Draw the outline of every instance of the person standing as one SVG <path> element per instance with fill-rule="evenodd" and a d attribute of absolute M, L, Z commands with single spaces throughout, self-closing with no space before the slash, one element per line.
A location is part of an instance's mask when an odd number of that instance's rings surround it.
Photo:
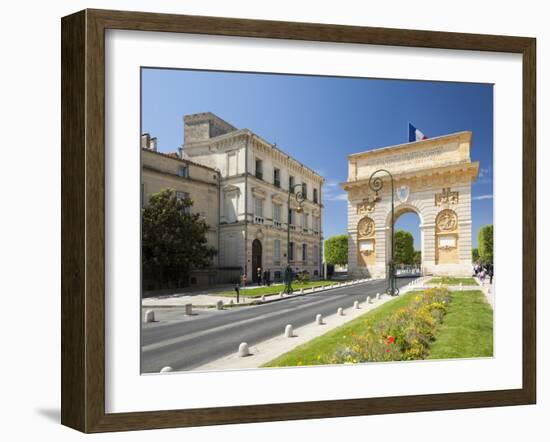
<path fill-rule="evenodd" d="M 262 284 L 262 274 L 261 267 L 258 267 L 257 270 L 257 281 L 259 286 L 263 285 Z"/>

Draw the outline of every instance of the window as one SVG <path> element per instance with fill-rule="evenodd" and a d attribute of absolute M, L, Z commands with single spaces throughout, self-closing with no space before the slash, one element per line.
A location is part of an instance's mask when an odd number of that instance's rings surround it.
<path fill-rule="evenodd" d="M 255 164 L 255 176 L 260 179 L 263 179 L 263 161 L 259 159 L 256 159 Z"/>
<path fill-rule="evenodd" d="M 313 201 L 314 203 L 318 203 L 318 189 L 314 188 L 313 191 Z"/>
<path fill-rule="evenodd" d="M 281 207 L 279 204 L 273 203 L 273 222 L 275 226 L 280 227 L 281 225 Z"/>
<path fill-rule="evenodd" d="M 274 248 L 273 257 L 274 265 L 280 265 L 281 255 L 281 242 L 279 239 L 275 239 L 274 242 Z"/>
<path fill-rule="evenodd" d="M 227 223 L 232 223 L 237 221 L 237 207 L 238 203 L 237 196 L 235 193 L 226 194 L 228 193 L 224 194 L 225 200 L 225 219 Z"/>
<path fill-rule="evenodd" d="M 289 260 L 292 261 L 294 260 L 295 248 L 295 244 L 294 242 L 290 242 L 289 253 Z"/>
<path fill-rule="evenodd" d="M 302 244 L 302 259 L 305 263 L 307 260 L 307 244 L 303 243 L 305 244 Z"/>
<path fill-rule="evenodd" d="M 178 176 L 182 177 L 187 178 L 189 177 L 189 173 L 188 166 L 186 165 L 182 166 L 180 166 L 178 170 Z"/>
<path fill-rule="evenodd" d="M 232 153 L 228 154 L 228 176 L 233 176 L 237 174 L 237 156 L 236 151 Z"/>
<path fill-rule="evenodd" d="M 225 239 L 224 244 L 224 252 L 223 259 L 224 257 L 223 265 L 230 266 L 235 264 L 235 252 L 237 249 L 237 239 L 235 235 L 231 234 L 229 237 L 224 235 Z"/>
<path fill-rule="evenodd" d="M 294 193 L 294 191 L 293 187 L 295 184 L 295 180 L 294 176 L 289 176 L 289 192 Z"/>
<path fill-rule="evenodd" d="M 189 198 L 189 193 L 186 192 L 176 191 L 176 198 L 181 201 L 185 200 Z M 189 206 L 183 208 L 182 213 L 186 214 L 190 214 L 191 212 L 191 207 Z"/>
<path fill-rule="evenodd" d="M 258 198 L 254 198 L 255 202 L 255 222 L 259 223 L 263 223 L 264 222 L 263 213 L 263 199 Z"/>
<path fill-rule="evenodd" d="M 307 187 L 307 183 L 303 182 L 302 185 L 302 189 L 301 189 L 303 193 L 303 196 L 307 199 L 308 194 L 307 189 L 308 191 Z"/>
<path fill-rule="evenodd" d="M 317 234 L 319 233 L 320 227 L 320 218 L 315 216 L 312 216 L 312 228 L 314 233 Z"/>
<path fill-rule="evenodd" d="M 276 168 L 274 168 L 274 184 L 276 187 L 280 187 L 280 169 Z"/>
<path fill-rule="evenodd" d="M 309 214 L 305 213 L 303 215 L 303 226 L 302 226 L 305 231 L 307 231 L 309 228 Z"/>
<path fill-rule="evenodd" d="M 314 245 L 313 248 L 313 259 L 314 265 L 318 265 L 319 259 L 319 249 L 318 245 Z"/>
<path fill-rule="evenodd" d="M 294 214 L 294 210 L 290 209 L 289 208 L 288 215 L 288 223 L 291 225 L 293 225 L 295 220 L 293 219 L 295 218 Z"/>

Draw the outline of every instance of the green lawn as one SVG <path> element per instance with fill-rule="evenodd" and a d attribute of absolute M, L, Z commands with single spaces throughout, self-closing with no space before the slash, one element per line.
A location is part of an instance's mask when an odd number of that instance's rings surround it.
<path fill-rule="evenodd" d="M 379 321 L 390 315 L 400 308 L 406 305 L 416 294 L 412 291 L 393 300 L 389 301 L 377 308 L 366 313 L 358 318 L 308 342 L 277 358 L 264 365 L 266 367 L 276 367 L 306 365 L 319 365 L 323 355 L 333 354 L 340 345 L 345 345 L 351 342 L 353 334 L 361 334 L 366 324 L 367 320 Z"/>
<path fill-rule="evenodd" d="M 437 333 L 435 342 L 431 345 L 429 359 L 439 359 L 485 357 L 493 356 L 493 312 L 484 295 L 481 291 L 463 291 L 461 292 L 453 292 L 453 299 L 448 311 Z"/>
<path fill-rule="evenodd" d="M 240 297 L 245 297 L 250 298 L 261 297 L 262 295 L 277 294 L 284 290 L 284 284 L 274 284 L 270 286 L 262 286 L 255 288 L 251 288 L 243 290 L 240 290 Z M 292 285 L 294 291 L 300 290 L 302 288 L 309 288 L 334 284 L 339 281 L 321 280 L 316 281 L 312 281 L 305 283 L 293 282 Z M 236 294 L 234 289 L 212 294 L 219 296 L 224 296 L 236 298 Z"/>
<path fill-rule="evenodd" d="M 446 277 L 436 277 L 438 278 L 433 278 L 428 281 L 428 284 L 433 284 L 456 285 L 460 284 L 465 285 L 477 285 L 475 279 L 470 277 L 466 278 Z"/>
<path fill-rule="evenodd" d="M 448 311 L 436 333 L 435 339 L 430 348 L 429 359 L 460 358 L 491 356 L 493 349 L 493 313 L 482 292 L 477 291 L 452 291 L 452 300 L 449 306 Z M 417 293 L 409 292 L 374 309 L 354 320 L 304 344 L 299 346 L 264 365 L 264 367 L 277 367 L 307 365 L 320 365 L 322 361 L 335 352 L 338 347 L 349 345 L 354 335 L 362 334 L 368 322 L 378 322 L 393 314 L 396 310 L 407 305 Z"/>

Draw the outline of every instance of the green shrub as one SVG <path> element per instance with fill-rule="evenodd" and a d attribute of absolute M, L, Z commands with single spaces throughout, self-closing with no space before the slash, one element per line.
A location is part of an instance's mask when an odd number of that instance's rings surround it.
<path fill-rule="evenodd" d="M 300 283 L 307 283 L 310 281 L 311 277 L 309 273 L 303 272 L 301 272 L 296 274 L 296 281 Z"/>

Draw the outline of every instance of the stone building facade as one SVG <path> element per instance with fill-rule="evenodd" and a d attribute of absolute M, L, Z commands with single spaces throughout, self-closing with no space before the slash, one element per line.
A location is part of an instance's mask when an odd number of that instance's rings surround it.
<path fill-rule="evenodd" d="M 171 188 L 178 192 L 187 193 L 194 203 L 191 209 L 203 215 L 210 228 L 207 241 L 219 251 L 212 268 L 194 272 L 195 283 L 202 285 L 235 281 L 235 271 L 247 277 L 247 281 L 256 281 L 259 268 L 261 273 L 268 271 L 272 280 L 282 280 L 288 260 L 294 272 L 307 272 L 313 277 L 320 277 L 322 272 L 322 193 L 324 178 L 249 130 L 236 128 L 212 113 L 202 113 L 184 116 L 184 143 L 177 154 L 164 154 L 156 151 L 156 140 L 147 134 L 142 135 L 142 199 L 145 204 L 151 194 L 165 188 Z M 299 207 L 295 194 L 291 192 L 289 208 L 289 188 L 303 183 L 306 197 Z M 287 228 L 290 222 L 290 255 L 288 255 Z M 302 190 L 301 185 L 294 190 Z"/>
<path fill-rule="evenodd" d="M 141 161 L 142 167 L 141 200 L 142 207 L 146 205 L 151 195 L 165 189 L 171 189 L 175 191 L 177 196 L 183 199 L 188 197 L 194 202 L 189 210 L 193 213 L 198 213 L 205 220 L 209 227 L 206 237 L 209 246 L 219 249 L 219 174 L 216 170 L 197 163 L 179 158 L 179 153 L 166 154 L 158 152 L 156 148 L 156 140 L 148 135 L 143 133 L 141 143 Z M 212 268 L 202 269 L 195 269 L 190 276 L 190 285 L 203 286 L 216 283 L 218 279 L 218 256 L 213 259 Z"/>
<path fill-rule="evenodd" d="M 313 277 L 320 277 L 322 268 L 322 207 L 321 200 L 324 178 L 248 129 L 237 129 L 212 113 L 202 113 L 184 116 L 184 143 L 180 150 L 180 156 L 219 171 L 221 177 L 220 188 L 220 214 L 219 223 L 220 235 L 219 260 L 220 266 L 240 266 L 248 281 L 257 281 L 258 269 L 269 272 L 272 280 L 281 280 L 288 261 L 295 272 L 307 272 Z M 289 206 L 289 189 L 296 184 L 304 184 L 306 199 L 302 204 L 303 212 L 299 213 L 297 199 L 291 193 Z M 290 254 L 288 257 L 287 228 L 290 222 Z"/>
<path fill-rule="evenodd" d="M 422 262 L 422 273 L 428 275 L 443 275 L 470 276 L 472 271 L 471 194 L 471 185 L 478 175 L 479 163 L 470 160 L 472 132 L 461 132 L 455 134 L 353 154 L 348 157 L 348 180 L 341 185 L 348 194 L 348 238 L 349 244 L 348 269 L 352 276 L 366 275 L 376 277 L 385 277 L 390 256 L 391 194 L 391 184 L 386 172 L 379 172 L 374 176 L 382 178 L 382 189 L 376 194 L 369 185 L 369 179 L 376 170 L 385 169 L 394 176 L 394 219 L 407 212 L 416 212 L 420 219 Z"/>

